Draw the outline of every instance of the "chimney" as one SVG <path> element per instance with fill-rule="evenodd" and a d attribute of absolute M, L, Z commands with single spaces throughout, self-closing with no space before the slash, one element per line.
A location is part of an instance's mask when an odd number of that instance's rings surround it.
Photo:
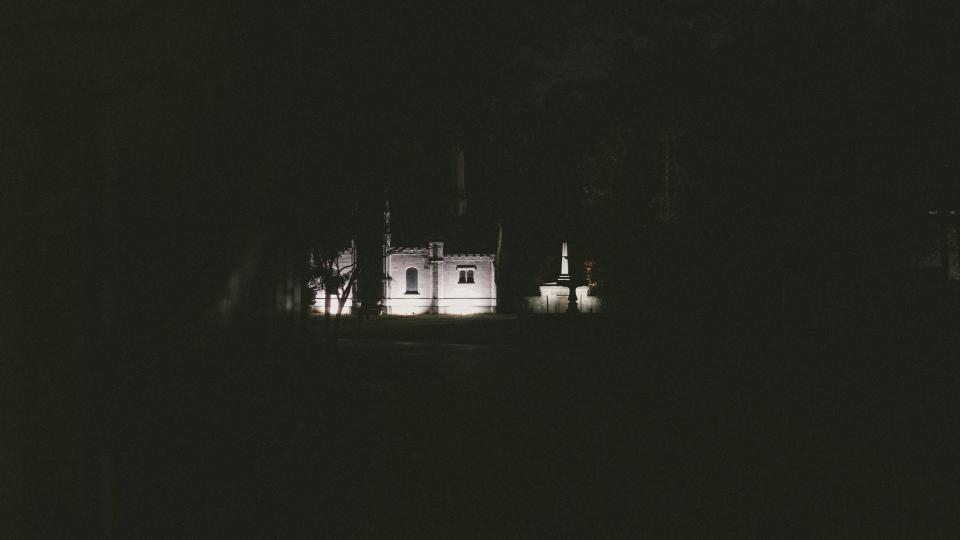
<path fill-rule="evenodd" d="M 457 218 L 464 216 L 466 211 L 466 199 L 464 169 L 464 153 L 461 143 L 454 144 L 453 155 L 454 180 L 455 182 L 454 190 L 453 213 L 454 217 Z"/>
<path fill-rule="evenodd" d="M 391 241 L 392 237 L 391 230 L 391 215 L 389 205 L 389 199 L 385 199 L 385 208 L 383 213 L 384 237 L 384 246 L 387 248 L 391 247 Z"/>

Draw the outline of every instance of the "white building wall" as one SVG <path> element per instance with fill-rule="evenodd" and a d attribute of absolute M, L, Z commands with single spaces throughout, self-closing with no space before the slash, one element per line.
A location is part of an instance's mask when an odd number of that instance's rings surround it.
<path fill-rule="evenodd" d="M 440 313 L 459 314 L 488 313 L 496 312 L 495 267 L 493 257 L 489 255 L 470 255 L 451 255 L 446 257 L 443 262 L 444 269 L 442 273 L 444 277 L 443 287 L 444 295 L 440 304 Z M 474 270 L 474 283 L 459 283 L 459 274 L 461 270 L 467 271 Z"/>
<path fill-rule="evenodd" d="M 426 313 L 430 312 L 433 302 L 434 285 L 432 281 L 432 265 L 428 258 L 428 250 L 424 248 L 398 248 L 398 252 L 388 256 L 390 273 L 389 297 L 384 298 L 384 307 L 387 314 L 405 315 Z M 410 268 L 416 268 L 418 281 L 416 294 L 407 294 L 406 272 Z"/>
<path fill-rule="evenodd" d="M 568 307 L 569 299 L 569 287 L 564 285 L 549 284 L 540 286 L 540 296 L 526 297 L 527 310 L 536 313 L 565 313 Z M 576 290 L 578 309 L 581 313 L 599 313 L 603 307 L 600 297 L 588 295 L 588 286 L 578 286 Z"/>
<path fill-rule="evenodd" d="M 385 288 L 384 309 L 387 314 L 403 315 L 429 313 L 450 314 L 466 314 L 494 312 L 496 306 L 495 269 L 492 255 L 449 255 L 436 259 L 430 259 L 428 248 L 397 248 L 397 252 L 389 256 L 388 267 L 390 271 L 390 278 Z M 418 275 L 418 285 L 417 294 L 406 294 L 406 273 L 408 268 L 416 268 Z M 459 269 L 474 270 L 474 283 L 459 283 Z"/>

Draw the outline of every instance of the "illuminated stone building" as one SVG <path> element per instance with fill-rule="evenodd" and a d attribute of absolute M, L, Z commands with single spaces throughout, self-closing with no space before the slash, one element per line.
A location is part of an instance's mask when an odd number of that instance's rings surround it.
<path fill-rule="evenodd" d="M 383 277 L 381 313 L 393 315 L 436 314 L 466 314 L 491 313 L 496 311 L 495 258 L 494 254 L 449 254 L 444 252 L 444 241 L 432 241 L 425 247 L 390 247 L 388 234 L 384 242 Z M 352 250 L 343 253 L 339 261 L 341 268 L 348 268 L 353 264 L 354 254 Z M 355 295 L 352 290 L 344 305 L 343 314 L 350 314 L 354 306 Z M 314 310 L 323 314 L 324 308 L 323 291 L 318 294 Z M 335 298 L 331 308 L 332 314 L 336 309 Z"/>
<path fill-rule="evenodd" d="M 392 245 L 390 208 L 388 201 L 384 213 L 382 280 L 380 313 L 390 315 L 438 314 L 464 315 L 495 312 L 497 303 L 496 272 L 496 255 L 483 253 L 446 253 L 444 249 L 445 242 L 440 240 L 429 241 L 426 246 L 402 247 Z M 455 187 L 451 210 L 454 220 L 462 218 L 466 211 L 466 198 L 463 167 L 463 152 L 458 146 L 454 154 Z M 340 256 L 340 268 L 351 267 L 355 258 L 355 251 L 350 250 Z M 354 305 L 354 295 L 352 291 L 344 307 L 344 313 L 350 313 Z M 324 309 L 321 292 L 314 310 L 322 313 Z"/>
<path fill-rule="evenodd" d="M 382 313 L 394 315 L 408 315 L 425 313 L 461 315 L 496 312 L 497 299 L 495 254 L 478 253 L 445 253 L 444 242 L 439 240 L 429 241 L 425 247 L 392 247 L 390 210 L 388 204 L 384 214 L 383 270 Z M 455 175 L 456 179 L 452 212 L 454 219 L 462 218 L 466 211 L 466 200 L 463 167 L 463 152 L 458 147 L 455 151 Z"/>
<path fill-rule="evenodd" d="M 567 243 L 563 242 L 561 249 L 561 269 L 556 281 L 543 284 L 539 286 L 540 295 L 527 297 L 527 310 L 534 313 L 565 313 L 568 309 L 570 289 L 570 276 Z M 586 284 L 575 288 L 578 310 L 583 313 L 595 313 L 600 311 L 602 307 L 600 297 L 588 295 L 589 288 Z"/>
<path fill-rule="evenodd" d="M 443 241 L 432 241 L 425 247 L 385 247 L 388 253 L 384 258 L 384 267 L 382 313 L 404 315 L 425 313 L 448 314 L 471 314 L 496 312 L 495 256 L 491 254 L 446 254 Z"/>

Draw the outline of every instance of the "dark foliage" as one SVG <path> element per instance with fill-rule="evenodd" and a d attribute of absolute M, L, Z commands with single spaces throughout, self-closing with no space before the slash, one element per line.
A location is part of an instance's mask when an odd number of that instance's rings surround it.
<path fill-rule="evenodd" d="M 0 424 L 0 537 L 21 538 L 278 536 L 468 536 L 634 536 L 788 536 L 808 524 L 814 536 L 858 536 L 850 519 L 865 523 L 868 536 L 941 536 L 945 487 L 957 484 L 953 456 L 957 292 L 939 276 L 905 269 L 929 229 L 928 208 L 960 208 L 957 9 L 953 2 L 858 1 L 508 2 L 213 2 L 23 2 L 0 20 L 0 215 L 5 230 L 0 295 Z M 363 267 L 377 268 L 384 194 L 393 208 L 395 245 L 418 243 L 439 232 L 461 238 L 464 250 L 492 250 L 502 223 L 501 306 L 513 309 L 554 266 L 560 241 L 569 241 L 576 273 L 588 258 L 602 277 L 612 313 L 588 323 L 527 319 L 512 327 L 479 326 L 481 335 L 500 348 L 456 367 L 397 352 L 334 351 L 310 344 L 315 331 L 303 322 L 307 249 L 357 240 Z M 468 216 L 457 231 L 450 221 L 450 148 L 466 148 Z M 369 487 L 404 498 L 396 512 Z M 371 271 L 357 294 L 372 295 L 380 276 Z M 460 327 L 449 336 L 483 342 Z M 444 337 L 442 326 L 416 336 Z"/>

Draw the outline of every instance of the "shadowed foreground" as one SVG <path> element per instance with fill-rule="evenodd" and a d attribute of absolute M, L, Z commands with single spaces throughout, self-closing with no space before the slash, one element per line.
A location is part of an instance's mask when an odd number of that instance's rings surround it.
<path fill-rule="evenodd" d="M 597 321 L 519 320 L 514 333 L 491 346 L 343 339 L 337 354 L 314 346 L 285 403 L 269 405 L 263 425 L 281 426 L 274 441 L 247 470 L 236 470 L 207 504 L 221 516 L 197 516 L 200 532 L 232 530 L 281 537 L 375 538 L 380 537 L 530 538 L 547 537 L 784 537 L 801 536 L 940 537 L 960 525 L 952 509 L 957 469 L 952 456 L 956 429 L 955 365 L 938 355 L 951 349 L 935 340 L 908 355 L 894 347 L 899 337 L 888 335 L 884 352 L 867 342 L 835 359 L 844 344 L 791 343 L 790 352 L 768 351 L 741 336 L 724 342 L 723 330 L 666 325 L 646 337 L 628 336 Z"/>

